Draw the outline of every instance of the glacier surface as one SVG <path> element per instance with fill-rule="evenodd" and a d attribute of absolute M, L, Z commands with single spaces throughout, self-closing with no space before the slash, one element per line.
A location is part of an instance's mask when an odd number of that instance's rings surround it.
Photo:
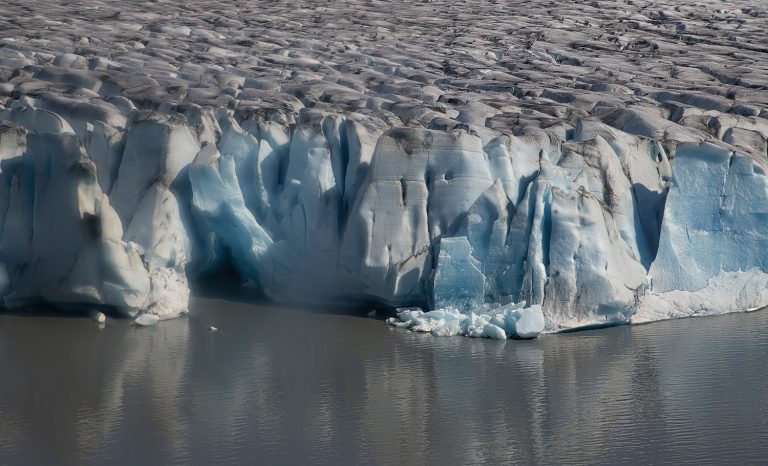
<path fill-rule="evenodd" d="M 162 13 L 132 0 L 119 3 L 87 0 L 79 14 L 48 0 L 36 15 L 29 15 L 23 0 L 9 0 L 0 7 L 0 293 L 5 308 L 47 305 L 115 310 L 151 324 L 187 312 L 191 283 L 235 268 L 243 284 L 257 288 L 274 301 L 302 304 L 358 304 L 400 309 L 389 324 L 437 335 L 531 338 L 542 332 L 759 309 L 768 305 L 768 71 L 765 52 L 767 10 L 757 2 L 703 1 L 667 9 L 645 0 L 628 3 L 566 1 L 555 11 L 538 1 L 544 16 L 524 11 L 511 15 L 494 2 L 484 0 L 469 6 L 443 1 L 404 4 L 395 18 L 384 1 L 353 2 L 354 16 L 337 4 L 255 2 L 253 9 L 210 11 L 209 1 L 167 2 Z"/>

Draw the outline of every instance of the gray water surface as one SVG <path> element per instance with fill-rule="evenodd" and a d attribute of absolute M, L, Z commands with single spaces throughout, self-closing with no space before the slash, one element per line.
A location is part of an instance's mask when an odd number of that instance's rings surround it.
<path fill-rule="evenodd" d="M 104 329 L 84 318 L 0 315 L 0 465 L 132 464 L 458 464 L 531 463 L 547 464 L 688 463 L 759 464 L 768 458 L 768 311 L 545 336 L 535 341 L 492 341 L 458 337 L 440 338 L 390 328 L 381 321 L 357 317 L 278 310 L 216 300 L 195 299 L 189 318 L 165 322 L 153 328 L 136 328 L 127 320 L 109 320 Z"/>

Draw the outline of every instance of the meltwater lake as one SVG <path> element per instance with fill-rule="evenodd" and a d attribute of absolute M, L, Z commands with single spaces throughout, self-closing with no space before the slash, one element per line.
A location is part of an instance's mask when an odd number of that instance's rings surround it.
<path fill-rule="evenodd" d="M 189 318 L 164 322 L 153 328 L 136 328 L 129 320 L 109 319 L 103 330 L 86 318 L 0 314 L 0 465 L 133 464 L 399 464 L 703 464 L 707 463 L 758 464 L 768 458 L 768 311 L 542 336 L 536 341 L 494 341 L 459 337 L 439 338 L 391 328 L 380 320 L 269 308 L 210 299 L 194 298 Z"/>

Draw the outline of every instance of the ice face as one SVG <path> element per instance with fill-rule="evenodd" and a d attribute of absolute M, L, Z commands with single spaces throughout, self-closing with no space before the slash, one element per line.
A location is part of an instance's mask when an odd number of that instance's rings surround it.
<path fill-rule="evenodd" d="M 650 270 L 653 281 L 653 289 L 662 292 L 677 290 L 693 291 L 705 287 L 708 280 L 721 272 L 734 272 L 754 268 L 764 270 L 768 263 L 768 257 L 763 253 L 768 237 L 762 230 L 768 197 L 766 173 L 767 164 L 764 160 L 735 154 L 730 150 L 709 144 L 684 144 L 677 147 L 674 174 L 667 201 L 658 254 Z"/>
<path fill-rule="evenodd" d="M 657 256 L 650 269 L 651 291 L 642 303 L 637 321 L 702 314 L 714 314 L 760 308 L 768 305 L 768 297 L 765 292 L 765 271 L 768 264 L 764 251 L 767 239 L 764 221 L 768 189 L 765 158 L 735 154 L 729 149 L 706 143 L 696 144 L 687 143 L 677 146 L 672 183 L 667 200 Z"/>
<path fill-rule="evenodd" d="M 455 308 L 463 312 L 469 312 L 482 306 L 485 301 L 485 277 L 479 268 L 480 264 L 472 257 L 470 244 L 466 237 L 458 237 L 454 238 L 443 238 L 440 242 L 440 252 L 432 286 L 434 308 Z"/>
<path fill-rule="evenodd" d="M 180 199 L 179 177 L 188 178 L 186 169 L 193 160 L 199 149 L 199 144 L 182 117 L 148 112 L 135 112 L 132 116 L 117 178 L 109 195 L 125 228 L 124 238 L 141 246 L 144 251 L 143 259 L 151 278 L 152 288 L 146 309 L 163 318 L 174 317 L 187 311 L 189 292 L 187 284 L 186 266 L 192 255 L 192 240 L 189 230 L 191 223 L 186 201 Z"/>
<path fill-rule="evenodd" d="M 150 290 L 150 280 L 141 262 L 138 245 L 124 241 L 119 219 L 97 183 L 95 167 L 73 134 L 28 134 L 26 156 L 3 161 L 4 170 L 2 174 L 6 188 L 8 206 L 3 227 L 2 260 L 9 273 L 9 291 L 5 296 L 5 306 L 16 307 L 41 301 L 59 304 L 104 304 L 131 313 L 145 308 Z"/>
<path fill-rule="evenodd" d="M 369 167 L 366 181 L 360 189 L 358 197 L 349 215 L 342 244 L 340 262 L 342 271 L 348 271 L 348 279 L 355 288 L 367 289 L 371 295 L 384 302 L 395 306 L 423 300 L 426 295 L 426 282 L 431 271 L 432 255 L 428 210 L 428 191 L 426 177 L 428 161 L 427 138 L 430 133 L 424 130 L 398 129 L 384 134 L 379 139 Z"/>
<path fill-rule="evenodd" d="M 100 4 L 77 17 L 50 1 L 32 18 L 20 2 L 10 0 L 0 21 L 6 38 L 0 39 L 0 293 L 7 307 L 43 302 L 60 306 L 103 306 L 163 319 L 186 312 L 190 277 L 203 278 L 230 266 L 274 301 L 319 304 L 357 302 L 391 307 L 418 306 L 429 311 L 403 312 L 395 324 L 436 334 L 528 338 L 546 331 L 752 309 L 767 305 L 768 256 L 764 255 L 768 117 L 765 73 L 748 42 L 766 38 L 759 9 L 679 6 L 683 39 L 660 32 L 657 13 L 629 3 L 620 11 L 565 1 L 557 13 L 578 20 L 551 34 L 547 15 L 513 15 L 484 0 L 471 7 L 439 1 L 401 5 L 397 21 L 377 3 L 354 5 L 366 13 L 352 16 L 347 8 L 327 7 L 321 15 L 268 1 L 210 24 L 208 2 L 169 2 L 162 21 L 151 9 Z M 739 23 L 726 37 L 698 36 L 714 18 Z M 487 11 L 504 24 L 483 22 L 476 11 Z M 615 35 L 595 25 L 622 24 Z M 274 17 L 289 18 L 284 28 L 275 27 Z M 455 38 L 444 26 L 468 33 Z"/>
<path fill-rule="evenodd" d="M 269 235 L 256 221 L 251 212 L 247 209 L 239 187 L 234 157 L 230 155 L 221 156 L 213 145 L 207 145 L 198 153 L 189 169 L 189 176 L 192 188 L 192 210 L 202 221 L 201 229 L 203 234 L 213 234 L 231 253 L 231 259 L 244 276 L 258 282 L 260 276 L 259 268 L 265 262 L 264 255 L 273 242 Z"/>

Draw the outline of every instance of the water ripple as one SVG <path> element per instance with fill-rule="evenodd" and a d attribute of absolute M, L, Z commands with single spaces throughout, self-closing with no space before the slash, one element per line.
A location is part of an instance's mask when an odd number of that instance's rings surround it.
<path fill-rule="evenodd" d="M 550 336 L 534 341 L 490 341 L 461 338 L 439 338 L 392 329 L 379 321 L 352 317 L 266 309 L 240 304 L 198 299 L 189 318 L 138 330 L 127 321 L 110 321 L 102 331 L 83 318 L 27 318 L 0 314 L 0 464 L 489 464 L 530 463 L 542 464 L 761 463 L 768 451 L 768 311 Z M 219 332 L 209 332 L 208 326 L 215 323 Z"/>

